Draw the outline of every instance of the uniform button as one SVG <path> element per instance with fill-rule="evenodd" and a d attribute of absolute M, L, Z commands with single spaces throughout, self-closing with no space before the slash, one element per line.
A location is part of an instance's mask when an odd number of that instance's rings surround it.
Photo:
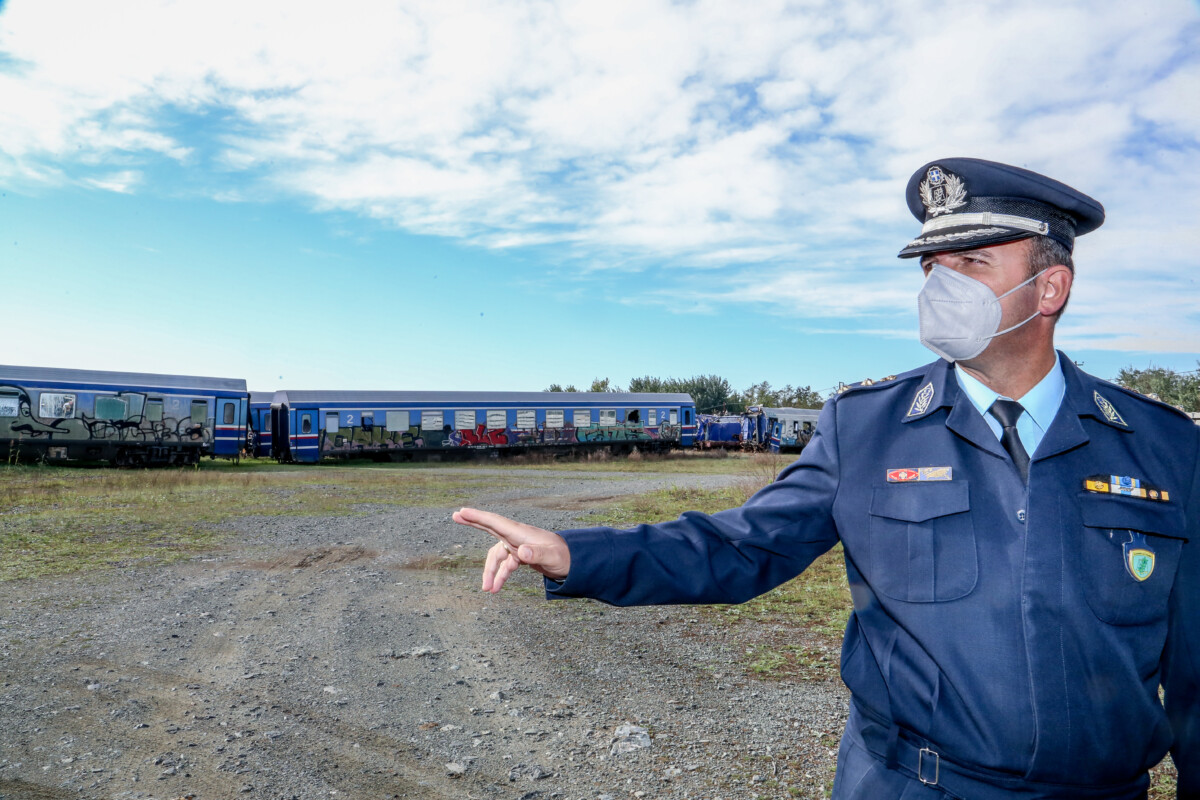
<path fill-rule="evenodd" d="M 1016 515 L 1019 522 L 1024 523 L 1026 520 L 1026 510 L 1022 509 L 1017 511 Z"/>

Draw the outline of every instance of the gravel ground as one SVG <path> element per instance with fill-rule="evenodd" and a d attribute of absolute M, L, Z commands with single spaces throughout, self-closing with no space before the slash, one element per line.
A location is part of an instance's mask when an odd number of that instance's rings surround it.
<path fill-rule="evenodd" d="M 496 598 L 480 592 L 478 570 L 445 566 L 480 557 L 492 540 L 449 521 L 450 509 L 385 507 L 364 515 L 323 518 L 267 517 L 236 520 L 222 550 L 179 564 L 0 584 L 0 798 L 508 798 L 825 798 L 847 705 L 847 693 L 837 680 L 788 683 L 747 678 L 743 654 L 771 631 L 755 625 L 724 626 L 714 616 L 686 607 L 616 609 L 589 601 L 545 602 L 538 577 L 525 570 Z M 552 529 L 586 524 L 587 510 L 620 495 L 673 485 L 714 487 L 737 479 L 729 476 L 647 475 L 519 471 L 522 488 L 480 496 L 472 503 Z M 617 733 L 626 724 L 646 729 L 646 735 Z"/>

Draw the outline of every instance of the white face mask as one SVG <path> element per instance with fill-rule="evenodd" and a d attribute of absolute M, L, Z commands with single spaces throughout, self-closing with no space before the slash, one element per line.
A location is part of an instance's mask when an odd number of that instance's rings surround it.
<path fill-rule="evenodd" d="M 1040 311 L 1008 329 L 998 331 L 1002 316 L 1001 300 L 1037 278 L 1044 270 L 1031 277 L 999 296 L 983 283 L 939 264 L 934 264 L 918 296 L 920 342 L 938 355 L 950 362 L 975 358 L 985 350 L 992 339 L 1016 329 L 1038 316 Z"/>

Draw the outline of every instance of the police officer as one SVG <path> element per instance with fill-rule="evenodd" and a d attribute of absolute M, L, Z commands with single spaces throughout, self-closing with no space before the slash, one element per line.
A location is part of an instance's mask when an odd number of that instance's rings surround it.
<path fill-rule="evenodd" d="M 1052 345 L 1054 328 L 1071 292 L 1073 238 L 1099 227 L 1105 214 L 1099 203 L 1062 183 L 1023 169 L 976 159 L 948 158 L 921 167 L 908 183 L 907 204 L 924 227 L 899 257 L 918 259 L 926 278 L 918 298 L 921 341 L 941 358 L 891 380 L 851 388 L 828 402 L 803 456 L 740 508 L 621 531 L 601 527 L 552 533 L 485 512 L 463 508 L 453 519 L 496 535 L 483 575 L 483 589 L 494 593 L 522 563 L 544 574 L 548 597 L 590 597 L 617 605 L 742 602 L 792 578 L 841 540 L 854 603 L 843 646 L 841 672 L 853 699 L 838 758 L 834 798 L 1088 798 L 1117 800 L 1146 797 L 1149 769 L 1170 750 L 1178 770 L 1178 798 L 1200 798 L 1200 427 L 1172 408 L 1083 373 Z"/>

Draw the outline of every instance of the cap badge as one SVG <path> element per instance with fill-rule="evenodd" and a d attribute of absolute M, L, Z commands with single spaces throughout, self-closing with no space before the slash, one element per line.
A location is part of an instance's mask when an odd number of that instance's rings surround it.
<path fill-rule="evenodd" d="M 929 168 L 925 179 L 919 184 L 919 193 L 928 215 L 933 217 L 952 212 L 966 204 L 966 190 L 962 179 L 936 165 Z"/>
<path fill-rule="evenodd" d="M 932 381 L 923 386 L 915 396 L 908 412 L 906 416 L 910 417 L 919 416 L 925 413 L 929 408 L 934 396 L 934 389 Z"/>
<path fill-rule="evenodd" d="M 1094 399 L 1096 404 L 1107 420 L 1111 423 L 1125 427 L 1129 427 L 1123 419 L 1112 404 L 1105 398 L 1098 393 L 1098 391 L 1094 391 Z"/>

